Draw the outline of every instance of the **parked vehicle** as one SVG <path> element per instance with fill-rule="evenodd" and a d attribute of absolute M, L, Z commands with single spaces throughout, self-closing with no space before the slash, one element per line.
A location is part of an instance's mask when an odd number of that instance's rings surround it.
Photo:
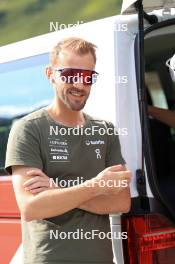
<path fill-rule="evenodd" d="M 20 218 L 16 204 L 11 182 L 11 176 L 7 176 L 3 168 L 4 164 L 6 144 L 10 127 L 15 120 L 32 111 L 49 103 L 53 95 L 52 89 L 44 74 L 44 69 L 48 62 L 48 55 L 53 46 L 63 37 L 78 36 L 86 39 L 98 45 L 97 58 L 97 70 L 100 74 L 98 81 L 92 88 L 92 93 L 85 110 L 88 113 L 112 121 L 117 126 L 120 137 L 122 152 L 128 167 L 134 173 L 131 185 L 132 207 L 128 214 L 111 215 L 111 226 L 113 232 L 127 232 L 127 239 L 113 239 L 113 246 L 115 263 L 122 264 L 173 264 L 175 257 L 175 196 L 174 192 L 175 180 L 175 131 L 154 119 L 150 118 L 147 112 L 147 104 L 175 110 L 175 83 L 173 83 L 165 63 L 175 52 L 175 0 L 154 0 L 132 1 L 123 1 L 122 15 L 107 18 L 39 36 L 12 44 L 0 48 L 0 90 L 1 94 L 0 101 L 0 149 L 0 162 L 1 166 L 0 187 L 0 247 L 3 251 L 0 255 L 0 263 L 22 263 L 22 249 L 17 251 L 21 243 Z M 127 135 L 121 132 L 127 130 Z"/>

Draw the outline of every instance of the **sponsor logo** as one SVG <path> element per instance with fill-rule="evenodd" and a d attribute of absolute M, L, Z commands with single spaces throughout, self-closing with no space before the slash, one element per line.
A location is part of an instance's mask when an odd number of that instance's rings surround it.
<path fill-rule="evenodd" d="M 92 145 L 101 145 L 106 143 L 102 140 L 86 140 L 85 143 L 87 146 Z"/>
<path fill-rule="evenodd" d="M 97 159 L 101 159 L 101 154 L 100 149 L 95 149 L 96 157 Z"/>
<path fill-rule="evenodd" d="M 60 156 L 56 155 L 58 156 L 53 156 L 53 160 L 67 160 L 69 158 L 66 156 Z"/>
<path fill-rule="evenodd" d="M 65 149 L 61 149 L 51 148 L 51 152 L 57 152 L 64 153 L 68 153 L 68 151 L 65 147 Z"/>

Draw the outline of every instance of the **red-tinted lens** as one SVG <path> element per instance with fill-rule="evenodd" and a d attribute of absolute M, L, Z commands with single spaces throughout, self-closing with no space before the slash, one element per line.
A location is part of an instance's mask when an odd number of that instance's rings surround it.
<path fill-rule="evenodd" d="M 86 85 L 90 85 L 94 83 L 96 80 L 97 79 L 93 77 L 98 75 L 97 74 L 95 71 L 79 69 L 66 68 L 61 70 L 61 75 L 60 75 L 63 81 L 67 83 L 82 83 Z"/>
<path fill-rule="evenodd" d="M 69 68 L 65 69 L 62 69 L 61 72 L 60 76 L 63 82 L 64 81 L 66 83 L 73 83 L 73 74 L 74 74 L 72 70 L 73 69 L 67 69 Z"/>

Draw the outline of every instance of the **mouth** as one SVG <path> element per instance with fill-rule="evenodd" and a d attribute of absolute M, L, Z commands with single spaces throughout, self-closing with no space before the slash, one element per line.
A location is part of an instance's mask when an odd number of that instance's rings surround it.
<path fill-rule="evenodd" d="M 71 97 L 78 99 L 80 99 L 85 98 L 86 94 L 85 95 L 84 91 L 76 90 L 72 89 L 68 91 L 68 94 L 72 96 Z"/>

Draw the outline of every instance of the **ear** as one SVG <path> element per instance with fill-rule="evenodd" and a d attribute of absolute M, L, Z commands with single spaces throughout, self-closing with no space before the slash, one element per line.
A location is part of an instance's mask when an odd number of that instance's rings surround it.
<path fill-rule="evenodd" d="M 52 82 L 54 80 L 53 77 L 53 71 L 51 67 L 49 65 L 47 68 L 46 66 L 45 73 L 48 79 Z"/>

